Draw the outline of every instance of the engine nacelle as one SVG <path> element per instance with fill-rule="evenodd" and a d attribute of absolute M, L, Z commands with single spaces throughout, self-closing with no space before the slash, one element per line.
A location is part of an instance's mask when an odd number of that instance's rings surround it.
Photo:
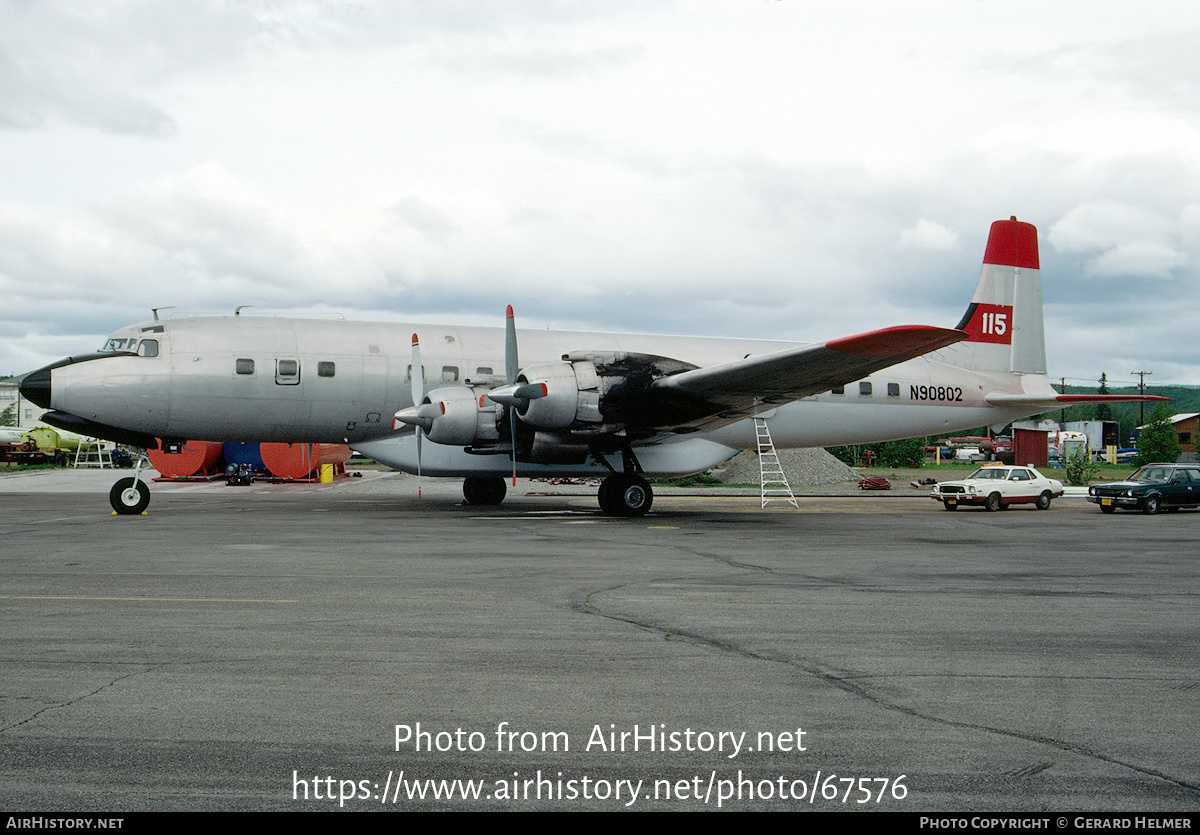
<path fill-rule="evenodd" d="M 427 395 L 424 402 L 440 408 L 440 414 L 436 414 L 425 433 L 429 440 L 440 444 L 466 446 L 476 442 L 479 436 L 480 410 L 476 397 L 472 389 L 462 386 L 452 386 L 435 389 Z"/>
<path fill-rule="evenodd" d="M 596 423 L 601 421 L 599 409 L 599 381 L 595 366 L 591 362 L 580 361 L 536 365 L 523 369 L 518 377 L 518 383 L 544 386 L 547 395 L 525 401 L 517 407 L 518 414 L 525 423 L 541 429 L 564 429 L 577 422 Z"/>

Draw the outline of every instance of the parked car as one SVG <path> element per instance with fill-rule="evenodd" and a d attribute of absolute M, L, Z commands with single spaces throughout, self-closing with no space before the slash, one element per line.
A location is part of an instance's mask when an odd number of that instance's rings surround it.
<path fill-rule="evenodd" d="M 1191 464 L 1155 463 L 1143 466 L 1124 481 L 1089 486 L 1087 500 L 1097 504 L 1102 512 L 1113 513 L 1117 508 L 1138 509 L 1150 515 L 1161 510 L 1176 511 L 1182 507 L 1200 507 L 1200 465 Z"/>
<path fill-rule="evenodd" d="M 965 479 L 943 482 L 935 485 L 930 498 L 942 502 L 946 510 L 953 511 L 961 505 L 978 505 L 986 507 L 990 511 L 996 511 L 1018 503 L 1034 503 L 1039 510 L 1049 509 L 1052 499 L 1062 496 L 1064 490 L 1062 482 L 1044 476 L 1032 467 L 1014 466 L 986 466 L 977 470 Z"/>

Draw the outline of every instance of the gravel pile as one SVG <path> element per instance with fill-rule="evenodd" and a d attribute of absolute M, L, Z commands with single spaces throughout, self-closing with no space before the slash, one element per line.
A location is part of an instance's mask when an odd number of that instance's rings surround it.
<path fill-rule="evenodd" d="M 849 481 L 857 481 L 860 477 L 855 471 L 822 448 L 788 449 L 778 451 L 780 463 L 792 487 L 841 483 Z M 711 472 L 725 484 L 744 483 L 757 485 L 760 481 L 760 469 L 757 453 L 743 451 L 720 468 L 715 469 Z"/>

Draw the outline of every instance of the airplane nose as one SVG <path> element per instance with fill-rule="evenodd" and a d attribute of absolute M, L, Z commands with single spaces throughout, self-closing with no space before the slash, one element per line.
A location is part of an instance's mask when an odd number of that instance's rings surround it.
<path fill-rule="evenodd" d="M 54 366 L 48 366 L 30 373 L 23 379 L 19 386 L 19 391 L 22 397 L 32 402 L 42 409 L 51 409 L 51 371 Z"/>

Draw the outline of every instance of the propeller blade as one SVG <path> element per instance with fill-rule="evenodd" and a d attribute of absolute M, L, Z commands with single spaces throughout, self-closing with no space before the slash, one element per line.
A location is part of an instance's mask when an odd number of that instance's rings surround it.
<path fill-rule="evenodd" d="M 418 335 L 414 333 L 412 337 L 412 354 L 411 393 L 413 406 L 419 406 L 424 398 L 424 387 L 423 370 L 420 353 Z"/>
<path fill-rule="evenodd" d="M 422 402 L 424 398 L 424 377 L 420 354 L 418 334 L 414 333 L 412 337 L 412 353 L 411 392 L 413 405 L 412 409 L 414 421 L 417 450 L 417 471 L 418 499 L 421 500 L 421 472 L 422 442 L 424 431 L 432 425 L 432 416 L 426 417 L 420 414 Z M 398 411 L 397 418 L 407 423 Z M 429 421 L 423 425 L 420 421 Z"/>
<path fill-rule="evenodd" d="M 511 385 L 516 383 L 519 369 L 514 313 L 512 306 L 508 304 L 506 312 L 506 332 L 505 363 L 507 383 Z"/>
<path fill-rule="evenodd" d="M 519 365 L 514 313 L 511 303 L 506 310 L 506 335 L 505 358 L 506 378 L 510 387 L 515 386 L 519 372 Z M 509 404 L 508 411 L 511 438 L 512 472 L 512 485 L 516 487 L 516 414 L 514 405 Z"/>

